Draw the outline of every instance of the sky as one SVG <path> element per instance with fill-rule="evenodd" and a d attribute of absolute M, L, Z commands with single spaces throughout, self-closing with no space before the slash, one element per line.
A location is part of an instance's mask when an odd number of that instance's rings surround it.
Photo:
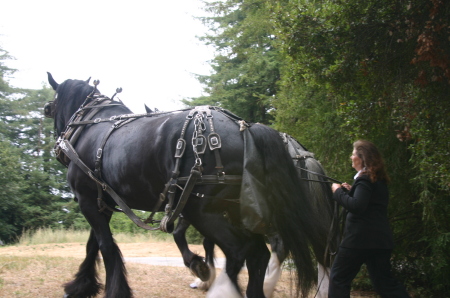
<path fill-rule="evenodd" d="M 47 81 L 47 71 L 52 73 L 54 79 L 60 84 L 67 79 L 100 80 L 99 89 L 103 94 L 111 97 L 119 86 L 124 90 L 117 96 L 135 113 L 144 112 L 144 103 L 151 108 L 167 111 L 182 108 L 181 99 L 202 95 L 202 86 L 195 78 L 195 74 L 210 74 L 210 67 L 208 63 L 213 57 L 213 50 L 196 38 L 205 34 L 208 29 L 195 17 L 207 15 L 200 0 L 140 0 L 115 1 L 111 0 L 79 0 L 75 1 L 59 0 L 8 0 L 1 3 L 2 12 L 0 20 L 0 47 L 16 59 L 7 61 L 5 65 L 18 70 L 9 81 L 12 86 L 21 88 L 40 89 Z"/>

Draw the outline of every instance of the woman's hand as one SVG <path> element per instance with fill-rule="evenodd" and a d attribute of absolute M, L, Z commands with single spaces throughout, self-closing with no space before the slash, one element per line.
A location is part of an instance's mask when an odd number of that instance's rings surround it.
<path fill-rule="evenodd" d="M 339 184 L 335 183 L 332 184 L 332 192 L 334 193 L 337 189 L 341 188 L 345 188 L 345 189 L 349 190 L 351 189 L 351 185 L 347 184 L 349 183 L 344 182 L 343 184 Z"/>
<path fill-rule="evenodd" d="M 344 182 L 342 185 L 342 187 L 347 188 L 345 189 L 350 190 L 351 189 L 351 185 L 347 184 L 349 183 Z"/>
<path fill-rule="evenodd" d="M 337 189 L 341 188 L 341 184 L 333 183 L 332 186 L 332 192 L 334 193 Z"/>

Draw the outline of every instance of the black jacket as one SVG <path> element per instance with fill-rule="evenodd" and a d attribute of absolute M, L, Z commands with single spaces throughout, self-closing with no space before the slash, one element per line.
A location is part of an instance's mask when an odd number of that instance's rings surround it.
<path fill-rule="evenodd" d="M 342 188 L 336 190 L 332 198 L 336 201 L 348 211 L 345 227 L 343 240 L 341 244 L 342 247 L 364 249 L 393 249 L 393 239 L 387 216 L 387 209 L 389 197 L 388 189 L 385 182 L 379 181 L 372 183 L 367 175 L 362 175 L 356 179 L 352 187 L 349 192 Z"/>

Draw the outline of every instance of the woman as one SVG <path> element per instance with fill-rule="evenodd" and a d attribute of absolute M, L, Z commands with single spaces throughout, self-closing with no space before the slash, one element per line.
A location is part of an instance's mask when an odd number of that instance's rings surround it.
<path fill-rule="evenodd" d="M 378 150 L 372 142 L 360 140 L 353 144 L 354 149 L 351 156 L 352 166 L 357 172 L 353 186 L 346 183 L 340 184 L 332 184 L 333 198 L 348 211 L 345 228 L 344 237 L 331 269 L 329 289 L 329 297 L 335 298 L 350 297 L 351 283 L 359 271 L 362 264 L 366 264 L 373 285 L 377 293 L 383 297 L 409 297 L 404 287 L 392 277 L 391 272 L 390 258 L 393 247 L 393 238 L 387 215 L 387 209 L 389 197 L 387 185 L 389 178 L 386 172 L 383 160 Z"/>

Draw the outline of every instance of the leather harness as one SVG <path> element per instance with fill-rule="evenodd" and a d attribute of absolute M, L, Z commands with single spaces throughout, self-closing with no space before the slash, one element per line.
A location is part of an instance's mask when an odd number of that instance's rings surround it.
<path fill-rule="evenodd" d="M 54 148 L 57 160 L 67 167 L 70 162 L 74 163 L 97 184 L 98 192 L 98 204 L 100 212 L 116 211 L 123 212 L 138 226 L 147 230 L 161 230 L 170 234 L 173 230 L 174 222 L 182 211 L 195 185 L 218 184 L 225 184 L 240 185 L 243 177 L 239 175 L 225 175 L 220 155 L 221 141 L 219 134 L 215 132 L 212 110 L 218 111 L 238 124 L 242 130 L 249 126 L 242 119 L 228 111 L 218 107 L 202 106 L 190 109 L 180 133 L 180 137 L 177 141 L 175 156 L 176 162 L 171 176 L 152 211 L 149 217 L 144 221 L 137 217 L 121 198 L 102 178 L 101 174 L 103 150 L 109 138 L 114 131 L 127 124 L 139 118 L 146 117 L 155 117 L 168 113 L 125 114 L 102 119 L 93 117 L 102 109 L 123 104 L 97 93 L 96 89 L 88 96 L 82 106 L 74 113 L 64 131 L 58 139 Z M 73 146 L 86 125 L 91 124 L 103 123 L 104 122 L 114 122 L 103 137 L 102 141 L 96 153 L 95 170 L 91 169 L 81 160 Z M 191 142 L 195 158 L 194 164 L 188 177 L 179 177 L 179 169 L 186 147 L 185 135 L 188 125 L 192 120 L 195 127 Z M 214 152 L 217 171 L 216 175 L 202 175 L 202 156 L 208 148 Z M 159 222 L 152 219 L 155 214 L 159 210 L 162 204 L 166 200 L 165 214 L 161 221 L 159 227 L 150 227 L 147 223 L 153 224 Z M 108 192 L 120 209 L 108 206 L 103 199 L 103 192 Z M 54 106 L 45 108 L 46 117 L 54 117 Z M 173 208 L 177 187 L 182 190 L 178 204 Z M 205 136 L 206 125 L 205 119 L 209 127 L 209 134 Z M 201 194 L 195 194 L 199 197 L 205 197 Z"/>

